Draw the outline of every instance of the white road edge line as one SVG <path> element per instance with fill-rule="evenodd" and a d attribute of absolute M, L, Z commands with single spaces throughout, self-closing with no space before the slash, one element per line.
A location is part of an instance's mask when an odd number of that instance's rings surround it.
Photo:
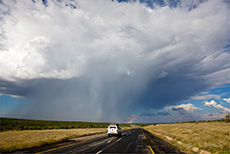
<path fill-rule="evenodd" d="M 102 150 L 101 150 L 96 153 L 97 154 L 98 154 L 102 152 Z"/>
<path fill-rule="evenodd" d="M 116 141 L 118 142 L 123 138 L 121 138 Z"/>

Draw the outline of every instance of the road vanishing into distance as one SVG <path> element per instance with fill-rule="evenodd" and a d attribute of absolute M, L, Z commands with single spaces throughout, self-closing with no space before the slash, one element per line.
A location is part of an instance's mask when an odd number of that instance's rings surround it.
<path fill-rule="evenodd" d="M 108 153 L 142 153 L 147 154 L 162 153 L 160 154 L 166 153 L 183 154 L 178 148 L 159 138 L 155 136 L 143 129 L 138 128 L 127 130 L 123 132 L 121 137 L 112 136 L 114 137 L 109 137 L 105 134 L 95 135 L 73 139 L 66 142 L 53 144 L 29 149 L 25 151 L 19 151 L 15 153 L 34 153 L 38 154 L 43 153 L 91 153 L 97 154 Z"/>

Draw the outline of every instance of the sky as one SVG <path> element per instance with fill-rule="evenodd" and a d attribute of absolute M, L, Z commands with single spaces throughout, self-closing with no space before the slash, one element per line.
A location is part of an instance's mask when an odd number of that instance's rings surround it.
<path fill-rule="evenodd" d="M 230 37 L 229 0 L 223 0 L 23 0 L 0 0 L 0 99 L 1 117 L 48 120 L 82 121 L 135 123 L 155 123 L 197 120 L 210 120 L 223 118 L 230 113 L 229 107 L 230 103 Z"/>

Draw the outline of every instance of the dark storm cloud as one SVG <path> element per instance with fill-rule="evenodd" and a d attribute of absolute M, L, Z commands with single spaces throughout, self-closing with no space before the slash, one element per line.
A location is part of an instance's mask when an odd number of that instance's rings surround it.
<path fill-rule="evenodd" d="M 186 115 L 188 113 L 185 109 L 181 108 L 172 108 L 173 111 L 177 111 L 180 115 Z"/>
<path fill-rule="evenodd" d="M 163 112 L 157 112 L 157 114 L 162 116 L 166 116 L 170 115 L 170 113 L 166 111 L 161 111 Z"/>
<path fill-rule="evenodd" d="M 119 80 L 112 82 L 106 79 L 98 83 L 94 82 L 92 84 L 92 78 L 84 76 L 84 77 L 68 79 L 64 80 L 56 79 L 46 79 L 24 80 L 20 80 L 17 84 L 5 81 L 2 81 L 2 93 L 6 94 L 19 96 L 29 98 L 31 103 L 33 104 L 33 108 L 28 113 L 24 115 L 24 118 L 28 117 L 38 119 L 55 119 L 70 120 L 101 121 L 119 121 L 122 117 L 130 115 L 125 111 L 132 108 L 132 100 L 136 98 L 135 94 L 139 93 L 136 89 L 135 85 L 132 80 L 129 84 L 129 81 L 123 77 Z M 127 89 L 130 91 L 127 94 Z"/>
<path fill-rule="evenodd" d="M 162 116 L 166 116 L 170 115 L 170 113 L 166 111 L 161 111 L 163 112 L 157 112 L 156 114 L 154 113 L 144 113 L 140 114 L 140 116 L 149 117 Z"/>
<path fill-rule="evenodd" d="M 214 114 L 208 114 L 208 116 L 214 116 Z"/>
<path fill-rule="evenodd" d="M 151 113 L 144 113 L 140 114 L 140 116 L 144 116 L 151 117 L 157 116 L 157 114 Z"/>
<path fill-rule="evenodd" d="M 5 94 L 22 96 L 28 98 L 33 106 L 24 117 L 45 119 L 103 121 L 120 121 L 131 114 L 142 113 L 152 109 L 160 109 L 187 99 L 207 89 L 230 82 L 227 76 L 229 71 L 228 64 L 228 55 L 225 48 L 228 44 L 227 35 L 228 27 L 228 8 L 224 1 L 209 1 L 200 3 L 200 1 L 184 2 L 172 9 L 167 4 L 151 9 L 140 3 L 121 3 L 103 0 L 99 1 L 88 1 L 82 0 L 70 2 L 78 8 L 74 9 L 66 7 L 66 3 L 61 3 L 53 1 L 47 1 L 47 6 L 44 6 L 43 1 L 16 1 L 9 1 L 0 4 L 0 9 L 7 13 L 0 16 L 1 27 L 0 60 L 1 93 Z M 167 116 L 167 112 L 157 112 L 148 116 L 162 115 Z M 189 11 L 187 6 L 191 6 L 194 2 L 195 7 Z M 187 111 L 194 110 L 195 106 L 190 105 Z M 176 108 L 181 115 L 184 110 Z"/>
<path fill-rule="evenodd" d="M 185 69 L 180 69 L 181 73 L 171 72 L 168 73 L 171 74 L 162 79 L 160 79 L 156 81 L 150 81 L 143 92 L 140 96 L 140 101 L 142 100 L 146 103 L 142 104 L 147 108 L 153 108 L 160 109 L 164 106 L 168 105 L 173 104 L 182 100 L 188 99 L 191 95 L 195 95 L 201 91 L 205 90 L 205 89 L 209 88 L 209 84 L 201 77 L 194 77 L 191 75 L 184 75 L 189 68 Z"/>

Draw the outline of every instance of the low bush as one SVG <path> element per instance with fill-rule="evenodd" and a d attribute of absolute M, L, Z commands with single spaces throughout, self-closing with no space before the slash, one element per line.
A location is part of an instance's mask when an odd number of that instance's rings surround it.
<path fill-rule="evenodd" d="M 83 128 L 107 128 L 109 124 L 110 123 L 104 123 L 88 122 L 84 122 L 66 121 L 52 121 L 34 120 L 18 119 L 4 118 L 0 118 L 1 122 L 0 130 L 3 132 L 5 131 L 12 130 L 36 130 L 55 129 L 64 129 Z M 128 127 L 131 125 L 127 124 L 122 124 L 119 126 L 124 127 Z"/>

